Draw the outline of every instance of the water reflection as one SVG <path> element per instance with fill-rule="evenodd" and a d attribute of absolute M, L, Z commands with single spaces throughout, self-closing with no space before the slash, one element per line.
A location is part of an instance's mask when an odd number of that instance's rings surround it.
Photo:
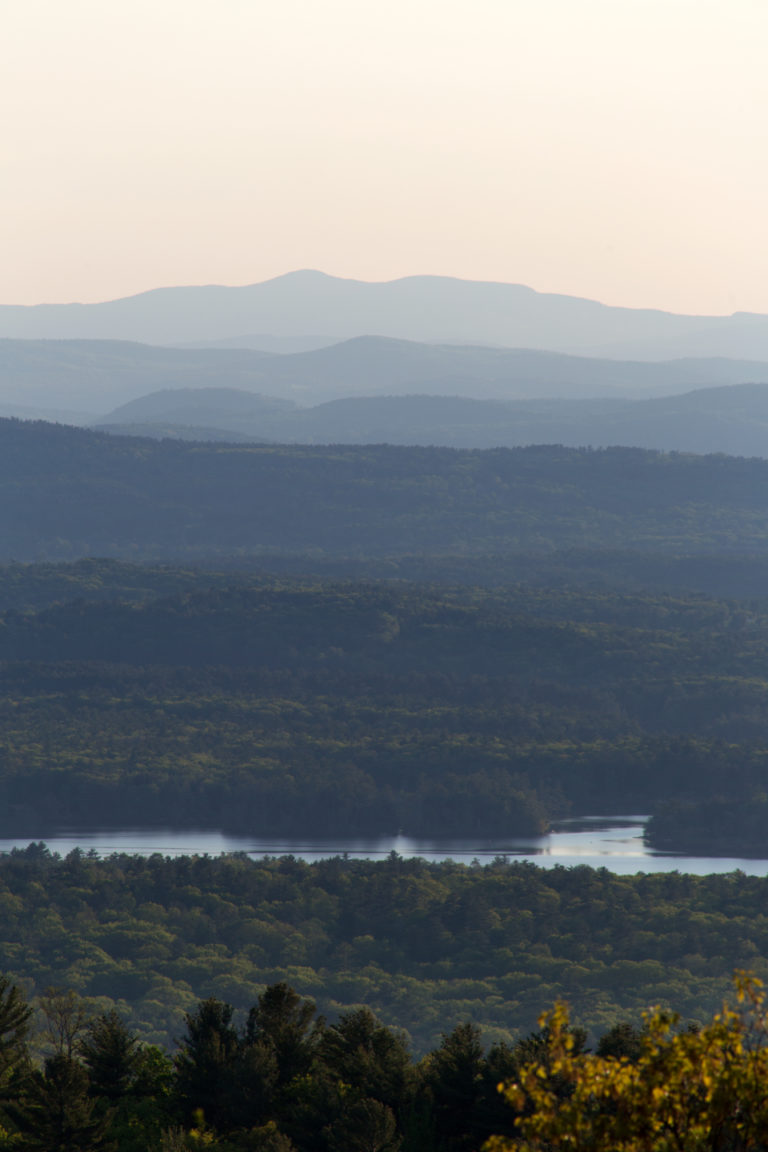
<path fill-rule="evenodd" d="M 216 832 L 141 830 L 93 832 L 69 832 L 45 838 L 49 849 L 64 856 L 77 847 L 104 856 L 117 852 L 147 856 L 156 853 L 168 856 L 199 854 L 218 855 L 228 852 L 244 852 L 253 857 L 289 855 L 309 861 L 345 854 L 356 859 L 381 859 L 394 852 L 405 858 L 420 857 L 435 861 L 451 859 L 465 863 L 487 863 L 500 855 L 510 860 L 528 860 L 544 867 L 584 865 L 606 868 L 619 874 L 679 871 L 702 875 L 740 870 L 748 875 L 768 874 L 768 859 L 747 859 L 685 856 L 670 853 L 656 854 L 647 849 L 643 841 L 644 815 L 622 816 L 581 818 L 560 823 L 550 834 L 537 838 L 436 840 L 401 836 L 322 840 L 231 836 Z M 0 838 L 0 853 L 27 846 L 29 838 Z"/>

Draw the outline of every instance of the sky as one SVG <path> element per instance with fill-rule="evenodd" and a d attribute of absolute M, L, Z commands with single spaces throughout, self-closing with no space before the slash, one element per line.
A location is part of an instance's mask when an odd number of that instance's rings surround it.
<path fill-rule="evenodd" d="M 420 273 L 503 281 L 630 306 L 694 313 L 768 312 L 766 261 L 768 186 L 768 2 L 762 0 L 346 0 L 5 0 L 0 41 L 0 304 L 106 300 L 165 285 L 255 283 L 302 267 L 374 282 Z"/>

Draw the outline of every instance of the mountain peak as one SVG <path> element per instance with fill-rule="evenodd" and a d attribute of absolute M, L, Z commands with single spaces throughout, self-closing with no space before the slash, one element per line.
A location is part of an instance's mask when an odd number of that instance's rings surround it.
<path fill-rule="evenodd" d="M 260 332 L 278 340 L 304 338 L 310 333 L 330 342 L 368 336 L 435 344 L 462 344 L 535 349 L 619 359 L 666 360 L 682 357 L 720 356 L 768 360 L 768 317 L 740 312 L 731 317 L 684 316 L 663 312 L 614 307 L 579 297 L 542 293 L 522 284 L 462 280 L 451 276 L 417 275 L 379 283 L 340 278 L 312 268 L 295 270 L 264 282 L 236 287 L 217 285 L 164 288 L 101 304 L 0 307 L 0 337 L 29 338 L 123 339 L 163 345 L 229 341 L 243 333 Z"/>

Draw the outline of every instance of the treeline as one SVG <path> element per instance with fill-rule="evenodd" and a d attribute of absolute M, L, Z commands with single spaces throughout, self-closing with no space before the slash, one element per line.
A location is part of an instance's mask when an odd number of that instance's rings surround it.
<path fill-rule="evenodd" d="M 642 1025 L 623 1020 L 603 1034 L 591 1051 L 584 1030 L 571 1026 L 564 1004 L 541 1017 L 539 1029 L 511 1044 L 496 1043 L 484 1050 L 481 1030 L 469 1020 L 446 1032 L 435 1049 L 415 1062 L 403 1033 L 384 1026 L 366 1006 L 347 1012 L 330 1022 L 283 980 L 266 987 L 240 1021 L 230 1004 L 210 996 L 189 1012 L 172 1054 L 142 1043 L 115 1011 L 89 1016 L 86 1003 L 70 991 L 50 989 L 39 999 L 38 1059 L 30 1047 L 32 1012 L 15 984 L 0 978 L 0 1148 L 20 1152 L 310 1152 L 511 1152 L 546 1152 L 562 1146 L 610 1152 L 626 1148 L 763 1151 L 768 1117 L 768 1021 L 761 981 L 741 973 L 735 977 L 739 1008 L 726 1006 L 708 1024 L 683 1027 L 677 1015 L 658 1009 L 646 1013 Z"/>
<path fill-rule="evenodd" d="M 104 862 L 76 851 L 61 860 L 37 843 L 0 859 L 0 966 L 33 995 L 61 985 L 88 999 L 94 1012 L 118 1011 L 146 1042 L 169 1045 L 199 1000 L 214 996 L 245 1012 L 268 984 L 286 980 L 330 1018 L 366 1005 L 388 1026 L 406 1030 L 418 1054 L 439 1045 L 441 1034 L 470 1019 L 480 1026 L 488 1043 L 511 1043 L 536 1027 L 539 1012 L 560 998 L 572 1003 L 576 1022 L 594 1036 L 654 1003 L 676 1006 L 688 1019 L 703 1020 L 718 1008 L 733 970 L 747 967 L 768 978 L 768 880 L 736 873 L 697 878 L 673 873 L 625 876 L 585 868 L 543 870 L 529 864 L 498 861 L 485 867 L 390 858 L 378 863 L 339 858 L 308 864 L 290 857 L 253 861 L 241 855 L 218 858 L 112 856 Z"/>
<path fill-rule="evenodd" d="M 500 1098 L 498 1082 L 514 1080 L 547 1051 L 551 1030 L 538 1031 L 511 1044 L 496 1043 L 484 1050 L 481 1029 L 467 1020 L 444 1034 L 438 1046 L 416 1062 L 403 1032 L 385 1026 L 364 1005 L 328 1021 L 285 981 L 268 985 L 239 1021 L 230 1004 L 210 996 L 189 1012 L 173 1053 L 143 1043 L 115 1010 L 90 1015 L 87 1004 L 70 990 L 50 989 L 37 1001 L 38 1032 L 32 1030 L 33 1013 L 17 986 L 0 978 L 0 1149 L 21 1152 L 293 1152 L 470 1152 L 493 1135 L 513 1135 L 520 1112 Z M 597 1051 L 616 1056 L 641 1047 L 643 1034 L 625 1023 L 612 1029 L 600 1040 Z M 569 1029 L 574 1054 L 584 1049 L 584 1030 Z"/>
<path fill-rule="evenodd" d="M 651 811 L 665 801 L 746 800 L 768 788 L 768 682 L 765 671 L 768 613 L 762 603 L 519 585 L 499 590 L 377 582 L 337 584 L 252 579 L 202 590 L 182 571 L 176 595 L 164 594 L 175 575 L 163 570 L 136 576 L 130 601 L 105 600 L 103 569 L 77 568 L 81 587 L 93 576 L 97 594 L 0 614 L 0 808 L 3 830 L 37 839 L 67 825 L 204 827 L 264 835 L 372 835 L 403 831 L 415 835 L 499 837 L 540 833 L 552 819 L 573 813 Z M 40 599 L 67 584 L 44 569 L 29 594 Z"/>
<path fill-rule="evenodd" d="M 164 564 L 153 565 L 94 558 L 72 562 L 0 563 L 0 611 L 38 609 L 72 599 L 140 601 L 180 593 L 237 587 L 258 587 L 275 581 L 313 583 L 393 581 L 454 587 L 508 589 L 526 586 L 593 594 L 601 591 L 690 599 L 701 596 L 747 601 L 746 609 L 763 603 L 768 582 L 768 554 L 750 553 L 697 554 L 569 548 L 550 552 L 496 553 L 477 555 L 405 555 L 373 557 L 304 555 L 220 556 L 213 568 Z"/>
<path fill-rule="evenodd" d="M 705 798 L 662 802 L 646 825 L 645 838 L 649 846 L 660 851 L 670 850 L 703 855 L 732 855 L 738 858 L 761 855 L 768 844 L 768 797 L 762 789 L 745 798 L 731 799 L 724 797 L 721 789 L 719 794 Z"/>
<path fill-rule="evenodd" d="M 547 446 L 516 449 L 460 450 L 379 445 L 312 447 L 188 443 L 117 437 L 45 423 L 2 420 L 0 424 L 0 553 L 4 559 L 68 559 L 96 555 L 148 560 L 270 554 L 348 556 L 426 555 L 537 552 L 573 547 L 676 552 L 765 552 L 768 517 L 768 462 L 720 456 L 701 457 L 619 448 L 596 451 Z"/>

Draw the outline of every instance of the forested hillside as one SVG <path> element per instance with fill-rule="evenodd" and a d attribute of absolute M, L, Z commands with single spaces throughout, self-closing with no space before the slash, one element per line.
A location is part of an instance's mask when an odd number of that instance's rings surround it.
<path fill-rule="evenodd" d="M 551 819 L 571 813 L 652 811 L 667 801 L 746 800 L 768 788 L 765 652 L 768 616 L 762 603 L 711 600 L 700 596 L 634 594 L 519 585 L 504 590 L 378 582 L 334 584 L 216 575 L 201 589 L 203 574 L 86 563 L 71 569 L 10 567 L 0 587 L 15 604 L 0 615 L 0 794 L 3 827 L 36 837 L 65 824 L 204 827 L 258 834 L 341 835 L 392 833 L 500 836 L 540 832 Z M 111 579 L 130 600 L 103 598 Z"/>
<path fill-rule="evenodd" d="M 71 559 L 86 555 L 107 555 L 135 559 L 200 558 L 236 554 L 251 556 L 277 553 L 376 556 L 416 553 L 426 555 L 540 551 L 569 547 L 701 552 L 768 550 L 768 461 L 677 455 L 627 449 L 596 451 L 543 447 L 474 451 L 376 446 L 319 448 L 194 444 L 118 438 L 57 425 L 0 421 L 0 559 Z"/>
<path fill-rule="evenodd" d="M 276 579 L 306 583 L 392 582 L 502 589 L 524 585 L 560 592 L 621 592 L 644 595 L 704 596 L 747 601 L 747 611 L 760 602 L 768 585 L 768 553 L 701 553 L 651 552 L 629 549 L 617 551 L 570 548 L 548 552 L 496 553 L 421 556 L 417 554 L 378 557 L 269 554 L 257 557 L 217 557 L 217 568 L 167 564 L 142 564 L 95 558 L 72 562 L 0 563 L 0 610 L 46 607 L 67 599 L 140 601 L 173 593 L 256 586 Z"/>

